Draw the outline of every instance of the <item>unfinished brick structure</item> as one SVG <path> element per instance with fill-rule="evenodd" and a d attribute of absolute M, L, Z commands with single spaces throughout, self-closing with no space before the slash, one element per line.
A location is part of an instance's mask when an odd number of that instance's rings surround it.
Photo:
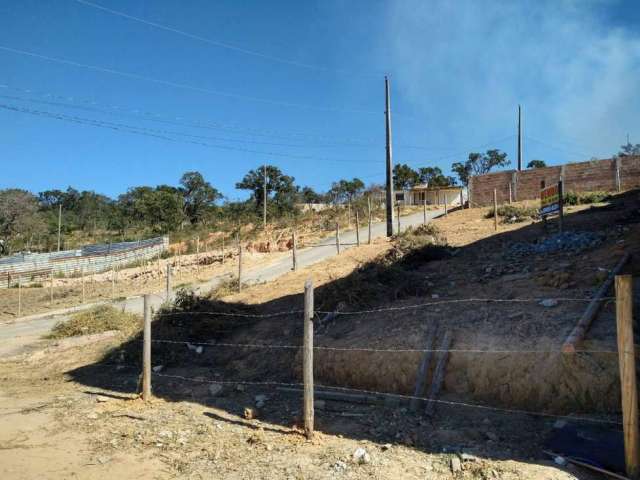
<path fill-rule="evenodd" d="M 538 198 L 542 181 L 549 185 L 562 179 L 565 192 L 602 191 L 615 192 L 640 187 L 640 156 L 630 156 L 619 158 L 573 163 L 563 165 L 519 171 L 513 170 L 497 172 L 479 176 L 471 177 L 469 183 L 469 198 L 471 206 L 487 206 L 493 204 L 493 190 L 497 190 L 498 203 L 509 202 L 510 194 L 513 201 L 525 200 Z"/>

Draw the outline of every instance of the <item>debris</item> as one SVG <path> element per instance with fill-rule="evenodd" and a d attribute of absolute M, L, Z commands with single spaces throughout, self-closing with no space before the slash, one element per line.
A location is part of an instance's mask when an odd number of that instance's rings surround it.
<path fill-rule="evenodd" d="M 109 401 L 110 400 L 108 397 L 100 395 L 99 394 L 96 398 L 96 401 L 99 403 L 105 403 Z"/>
<path fill-rule="evenodd" d="M 358 447 L 353 454 L 353 461 L 359 464 L 365 464 L 369 463 L 371 459 L 369 455 L 365 449 L 361 447 Z"/>
<path fill-rule="evenodd" d="M 155 365 L 157 366 L 153 366 L 152 369 L 154 373 L 160 373 L 164 368 L 164 366 L 162 365 Z"/>
<path fill-rule="evenodd" d="M 381 448 L 383 451 L 387 451 L 387 450 L 391 449 L 392 445 L 393 444 L 387 443 L 383 445 L 382 444 Z"/>
<path fill-rule="evenodd" d="M 259 394 L 254 397 L 255 402 L 257 403 L 261 402 L 264 403 L 269 398 L 265 395 L 263 394 Z"/>
<path fill-rule="evenodd" d="M 197 346 L 190 343 L 186 343 L 187 347 L 190 351 L 194 351 L 197 354 L 202 354 L 203 352 L 203 346 L 199 345 L 197 345 Z"/>
<path fill-rule="evenodd" d="M 347 468 L 347 464 L 344 462 L 339 460 L 333 465 L 333 469 L 339 472 L 345 471 Z"/>
<path fill-rule="evenodd" d="M 592 232 L 562 232 L 564 233 L 555 234 L 534 243 L 514 243 L 509 249 L 509 254 L 516 256 L 527 256 L 533 254 L 542 254 L 551 253 L 559 251 L 566 251 L 574 254 L 596 246 L 603 241 L 603 237 L 601 234 Z"/>
<path fill-rule="evenodd" d="M 554 299 L 543 299 L 539 304 L 542 306 L 549 308 L 549 307 L 553 307 L 558 305 L 558 301 Z"/>

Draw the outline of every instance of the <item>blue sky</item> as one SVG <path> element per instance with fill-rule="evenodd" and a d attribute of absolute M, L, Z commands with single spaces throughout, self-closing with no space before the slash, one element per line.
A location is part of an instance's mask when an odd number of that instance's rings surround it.
<path fill-rule="evenodd" d="M 315 2 L 86 0 L 101 6 L 188 33 L 190 37 L 107 12 L 75 0 L 24 0 L 0 4 L 0 148 L 3 165 L 0 188 L 18 187 L 36 191 L 72 186 L 114 196 L 135 185 L 176 184 L 183 171 L 198 170 L 230 199 L 247 197 L 233 187 L 246 171 L 267 162 L 294 176 L 297 183 L 325 191 L 333 180 L 358 176 L 368 183 L 384 180 L 384 73 L 391 75 L 395 162 L 418 166 L 438 166 L 448 173 L 452 162 L 464 160 L 469 152 L 499 147 L 514 161 L 517 103 L 523 104 L 524 159 L 543 158 L 549 165 L 611 156 L 627 138 L 640 144 L 640 95 L 640 6 L 634 1 L 562 1 L 508 2 L 399 0 L 395 1 L 321 1 Z"/>

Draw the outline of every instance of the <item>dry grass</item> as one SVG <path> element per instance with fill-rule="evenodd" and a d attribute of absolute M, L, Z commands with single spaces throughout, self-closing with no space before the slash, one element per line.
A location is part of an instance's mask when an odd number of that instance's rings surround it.
<path fill-rule="evenodd" d="M 47 338 L 57 339 L 99 333 L 107 331 L 116 330 L 121 332 L 127 337 L 132 335 L 140 330 L 141 318 L 137 315 L 119 310 L 111 306 L 100 306 L 89 310 L 74 314 L 71 319 L 65 322 L 58 322 L 54 327 Z"/>

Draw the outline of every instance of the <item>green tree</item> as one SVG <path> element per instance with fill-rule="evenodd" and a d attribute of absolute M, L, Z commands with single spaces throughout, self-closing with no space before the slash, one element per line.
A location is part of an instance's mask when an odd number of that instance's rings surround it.
<path fill-rule="evenodd" d="M 620 146 L 621 150 L 618 152 L 617 156 L 619 157 L 632 156 L 636 156 L 640 155 L 640 144 L 632 144 L 628 141 L 627 144 Z"/>
<path fill-rule="evenodd" d="M 535 159 L 530 161 L 527 165 L 526 169 L 544 168 L 548 165 L 542 160 Z"/>
<path fill-rule="evenodd" d="M 3 243 L 11 249 L 16 248 L 23 248 L 29 244 L 35 235 L 41 235 L 46 231 L 44 222 L 39 212 L 39 206 L 36 197 L 28 191 L 19 189 L 6 189 L 0 191 L 0 238 L 4 240 Z"/>
<path fill-rule="evenodd" d="M 325 199 L 323 194 L 317 193 L 312 187 L 306 186 L 301 189 L 300 194 L 300 198 L 303 203 L 323 203 Z"/>
<path fill-rule="evenodd" d="M 450 186 L 455 184 L 455 179 L 449 176 L 445 176 L 442 171 L 439 167 L 424 167 L 418 169 L 419 177 L 419 183 L 426 184 L 430 187 L 445 187 Z"/>
<path fill-rule="evenodd" d="M 507 166 L 510 162 L 507 158 L 507 154 L 496 149 L 492 149 L 483 154 L 477 153 L 470 153 L 467 161 L 463 163 L 457 162 L 452 165 L 452 171 L 457 174 L 462 184 L 467 186 L 471 176 L 483 175 L 489 173 L 493 168 Z"/>
<path fill-rule="evenodd" d="M 294 208 L 295 198 L 297 194 L 297 190 L 294 184 L 294 178 L 284 174 L 277 166 L 266 165 L 266 185 L 267 199 L 271 198 L 273 202 L 268 202 L 268 206 L 272 204 L 278 214 L 292 211 Z M 236 188 L 243 190 L 250 190 L 253 194 L 257 213 L 262 212 L 265 178 L 264 167 L 251 170 L 245 175 L 241 181 L 236 183 Z"/>
<path fill-rule="evenodd" d="M 412 168 L 405 164 L 396 164 L 393 169 L 393 177 L 394 187 L 397 189 L 408 189 L 420 182 L 420 175 Z"/>
<path fill-rule="evenodd" d="M 210 183 L 206 181 L 201 173 L 194 171 L 183 173 L 180 180 L 181 190 L 183 197 L 183 202 L 184 213 L 187 219 L 193 224 L 199 223 L 202 219 L 208 210 L 214 206 L 216 201 L 223 197 Z"/>

